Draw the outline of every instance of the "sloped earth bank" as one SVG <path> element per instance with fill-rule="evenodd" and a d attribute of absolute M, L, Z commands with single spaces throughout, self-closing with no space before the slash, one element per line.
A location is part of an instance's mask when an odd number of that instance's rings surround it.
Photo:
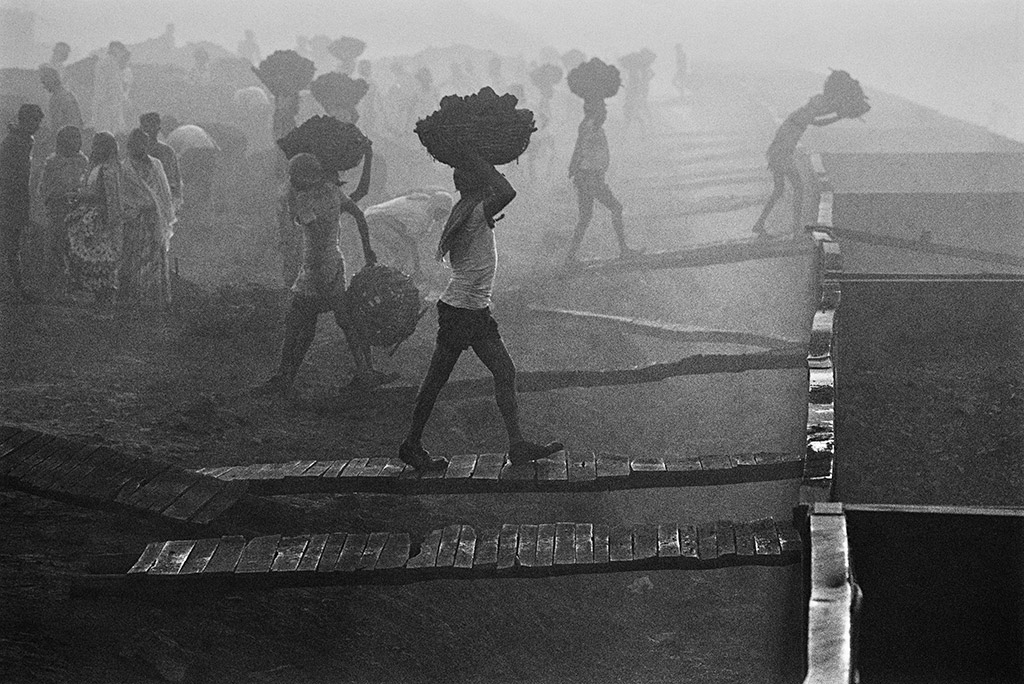
<path fill-rule="evenodd" d="M 184 596 L 169 601 L 68 598 L 68 581 L 94 554 L 139 552 L 147 541 L 181 535 L 178 529 L 59 504 L 15 492 L 2 492 L 0 669 L 6 682 L 83 682 L 483 682 L 797 682 L 802 673 L 800 566 L 731 568 L 697 572 L 658 571 L 554 578 L 424 582 L 412 585 L 243 593 L 210 601 Z M 326 411 L 322 407 L 351 374 L 340 336 L 325 316 L 292 400 L 260 399 L 247 391 L 275 366 L 283 296 L 271 287 L 223 289 L 216 307 L 211 296 L 183 289 L 180 311 L 169 316 L 120 310 L 108 315 L 81 307 L 5 305 L 0 312 L 0 412 L 4 423 L 28 426 L 190 466 L 395 453 L 409 409 Z M 601 447 L 627 453 L 725 453 L 803 449 L 804 373 L 768 372 L 682 379 L 635 387 L 550 392 L 522 397 L 525 428 L 539 439 L 562 437 L 574 448 Z M 278 497 L 290 513 L 281 520 L 235 520 L 252 532 L 295 532 L 407 530 L 416 535 L 455 521 L 482 526 L 504 522 L 574 520 L 628 522 L 788 516 L 798 483 L 787 482 L 690 490 L 547 496 L 396 497 L 381 495 Z M 549 303 L 586 303 L 610 313 L 644 309 L 674 322 L 806 339 L 809 260 L 791 259 L 669 273 L 593 279 L 589 293 L 553 288 Z M 666 105 L 648 141 L 610 129 L 623 201 L 637 242 L 652 250 L 744 236 L 758 210 L 755 204 L 722 215 L 688 212 L 709 190 L 650 193 L 627 182 L 670 126 L 711 128 L 700 112 Z M 713 345 L 667 345 L 573 325 L 540 324 L 511 304 L 497 312 L 513 355 L 523 369 L 626 367 L 695 353 L 729 351 Z M 566 245 L 576 214 L 570 187 L 558 180 L 547 190 L 522 189 L 499 234 L 503 259 L 499 289 L 547 278 Z M 439 404 L 425 439 L 441 452 L 493 451 L 503 448 L 503 429 L 492 400 Z M 209 256 L 190 275 L 210 283 L 243 261 L 251 281 L 274 282 L 276 263 L 261 252 L 238 255 L 226 245 L 260 229 L 225 217 L 218 232 L 191 251 Z M 382 365 L 415 384 L 426 365 L 434 331 L 432 314 L 391 359 L 378 352 Z M 599 207 L 585 258 L 614 255 L 607 216 Z M 480 376 L 484 369 L 467 357 L 455 376 Z M 768 191 L 763 181 L 740 190 L 756 200 Z M 680 175 L 699 179 L 702 166 L 689 163 Z M 789 219 L 781 206 L 773 230 L 782 231 Z M 753 158 L 732 160 L 738 169 L 759 163 Z M 759 150 L 762 131 L 753 132 L 749 144 Z"/>

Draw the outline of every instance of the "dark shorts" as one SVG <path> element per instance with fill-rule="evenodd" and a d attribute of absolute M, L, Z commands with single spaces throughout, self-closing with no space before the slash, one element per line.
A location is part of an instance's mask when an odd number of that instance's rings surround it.
<path fill-rule="evenodd" d="M 466 309 L 451 306 L 439 300 L 437 304 L 439 329 L 437 337 L 437 345 L 460 350 L 464 350 L 475 344 L 488 340 L 501 340 L 496 320 L 492 316 L 489 308 L 477 309 Z"/>

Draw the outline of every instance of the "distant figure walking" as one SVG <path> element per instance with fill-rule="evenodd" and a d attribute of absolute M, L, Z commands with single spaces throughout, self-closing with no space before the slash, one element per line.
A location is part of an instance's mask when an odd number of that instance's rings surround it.
<path fill-rule="evenodd" d="M 122 42 L 112 41 L 105 52 L 98 59 L 94 74 L 93 117 L 93 128 L 97 131 L 105 131 L 116 135 L 126 133 L 130 129 L 126 116 L 129 103 L 128 96 L 131 76 L 128 67 L 131 54 Z"/>
<path fill-rule="evenodd" d="M 766 234 L 765 223 L 775 204 L 784 194 L 787 179 L 793 189 L 793 211 L 792 228 L 794 236 L 800 235 L 803 227 L 803 183 L 794 157 L 796 148 L 801 137 L 809 125 L 826 126 L 842 119 L 821 95 L 815 95 L 805 105 L 791 113 L 779 127 L 766 153 L 768 167 L 773 176 L 774 186 L 773 191 L 753 228 L 754 233 L 762 236 Z"/>
<path fill-rule="evenodd" d="M 566 266 L 574 263 L 593 215 L 594 200 L 598 201 L 611 211 L 613 228 L 619 244 L 620 259 L 630 258 L 641 254 L 627 246 L 624 228 L 622 205 L 612 192 L 604 177 L 610 163 L 610 157 L 607 139 L 603 127 L 607 114 L 604 99 L 593 98 L 584 101 L 584 119 L 579 125 L 577 141 L 570 163 L 568 174 L 574 181 L 578 195 L 579 217 L 566 260 Z"/>
<path fill-rule="evenodd" d="M 47 64 L 39 68 L 39 75 L 41 84 L 50 94 L 48 109 L 48 127 L 55 134 L 65 127 L 69 126 L 81 129 L 83 125 L 83 120 L 79 104 L 75 96 L 64 87 L 59 72 Z"/>
<path fill-rule="evenodd" d="M 32 300 L 23 283 L 20 257 L 22 233 L 32 225 L 30 212 L 31 202 L 30 177 L 31 169 L 31 153 L 35 134 L 38 130 L 44 117 L 42 110 L 38 105 L 24 104 L 18 110 L 17 125 L 9 125 L 9 132 L 0 145 L 0 248 L 3 252 L 15 296 L 27 301 Z"/>
<path fill-rule="evenodd" d="M 162 123 L 160 114 L 156 112 L 149 112 L 139 116 L 140 128 L 147 136 L 147 153 L 160 161 L 168 182 L 175 211 L 180 211 L 183 203 L 182 181 L 178 156 L 175 150 L 169 145 L 159 140 Z"/>
<path fill-rule="evenodd" d="M 508 434 L 510 461 L 517 463 L 544 458 L 564 449 L 559 441 L 544 445 L 526 441 L 521 430 L 515 382 L 515 365 L 504 344 L 490 309 L 491 297 L 497 262 L 494 228 L 495 218 L 515 197 L 515 191 L 502 174 L 474 151 L 465 150 L 463 167 L 454 170 L 454 183 L 460 195 L 440 237 L 436 258 L 449 257 L 452 270 L 450 284 L 437 302 L 439 328 L 431 361 L 417 396 L 410 428 L 398 451 L 400 459 L 415 468 L 422 470 L 443 468 L 448 460 L 442 457 L 432 457 L 422 445 L 422 435 L 437 399 L 463 351 L 471 347 L 494 377 L 495 397 Z"/>

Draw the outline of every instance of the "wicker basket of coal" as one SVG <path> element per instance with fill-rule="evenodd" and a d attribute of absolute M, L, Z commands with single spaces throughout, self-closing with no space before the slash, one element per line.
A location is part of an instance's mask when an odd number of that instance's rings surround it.
<path fill-rule="evenodd" d="M 571 92 L 585 100 L 592 99 L 605 99 L 615 96 L 621 86 L 621 76 L 617 67 L 610 65 L 595 57 L 570 71 L 567 77 L 567 83 Z"/>
<path fill-rule="evenodd" d="M 253 71 L 260 80 L 275 96 L 282 97 L 296 94 L 308 87 L 315 73 L 315 66 L 312 61 L 300 55 L 293 50 L 277 50 L 261 61 L 259 67 L 253 67 Z"/>
<path fill-rule="evenodd" d="M 354 275 L 346 292 L 346 307 L 353 324 L 365 335 L 369 344 L 376 347 L 386 347 L 399 344 L 413 334 L 420 316 L 421 299 L 419 291 L 410 277 L 397 269 L 378 264 L 364 268 Z"/>
<path fill-rule="evenodd" d="M 859 82 L 851 77 L 848 72 L 841 70 L 833 70 L 826 79 L 823 89 L 823 96 L 830 107 L 840 116 L 846 118 L 856 118 L 870 111 L 870 106 Z"/>
<path fill-rule="evenodd" d="M 344 36 L 332 41 L 327 47 L 327 52 L 340 61 L 344 62 L 354 60 L 362 54 L 366 47 L 366 43 L 358 38 Z"/>
<path fill-rule="evenodd" d="M 463 164 L 462 153 L 463 148 L 475 149 L 489 164 L 498 165 L 510 163 L 523 154 L 529 145 L 531 134 L 536 130 L 533 112 L 524 108 L 516 108 L 518 100 L 514 95 L 506 94 L 499 97 L 491 87 L 485 87 L 477 93 L 466 96 L 450 95 L 442 99 L 438 110 L 416 123 L 415 131 L 423 145 L 434 159 L 456 168 Z"/>
<path fill-rule="evenodd" d="M 315 100 L 326 110 L 343 109 L 354 109 L 362 98 L 366 95 L 369 89 L 368 83 L 361 78 L 353 79 L 346 74 L 335 72 L 328 72 L 317 77 L 310 85 L 310 91 Z"/>
<path fill-rule="evenodd" d="M 302 124 L 277 141 L 277 145 L 289 160 L 299 153 L 310 153 L 317 157 L 325 171 L 329 173 L 345 171 L 357 167 L 371 146 L 371 142 L 354 124 L 343 122 L 332 116 L 313 116 Z"/>

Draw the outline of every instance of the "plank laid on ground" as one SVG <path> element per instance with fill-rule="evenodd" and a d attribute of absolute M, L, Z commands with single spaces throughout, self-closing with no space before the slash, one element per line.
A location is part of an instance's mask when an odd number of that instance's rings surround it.
<path fill-rule="evenodd" d="M 580 483 L 593 482 L 597 478 L 596 467 L 596 454 L 590 450 L 576 450 L 569 453 L 567 468 L 568 480 L 571 483 Z"/>
<path fill-rule="evenodd" d="M 123 505 L 128 505 L 127 501 L 133 498 L 136 492 L 149 482 L 170 468 L 167 464 L 155 462 L 138 461 L 133 467 L 130 475 L 115 494 L 113 502 Z"/>
<path fill-rule="evenodd" d="M 567 470 L 567 460 L 565 451 L 561 451 L 549 457 L 537 460 L 537 480 L 540 482 L 562 482 L 567 481 L 568 477 Z"/>
<path fill-rule="evenodd" d="M 631 527 L 619 525 L 611 528 L 609 536 L 609 559 L 612 563 L 633 561 L 632 535 Z"/>
<path fill-rule="evenodd" d="M 736 551 L 736 547 L 734 527 L 732 522 L 720 520 L 715 522 L 715 530 L 719 556 L 735 555 Z"/>
<path fill-rule="evenodd" d="M 335 570 L 348 535 L 345 533 L 331 533 L 320 556 L 316 569 L 318 573 L 332 572 Z"/>
<path fill-rule="evenodd" d="M 271 564 L 270 572 L 291 572 L 296 570 L 302 558 L 302 555 L 309 542 L 308 536 L 301 536 L 283 537 L 280 541 L 277 547 L 276 554 Z"/>
<path fill-rule="evenodd" d="M 79 450 L 69 458 L 82 461 L 98 457 L 103 461 L 86 474 L 78 478 L 78 483 L 66 489 L 71 494 L 96 501 L 106 501 L 113 497 L 111 493 L 115 488 L 119 489 L 131 468 L 131 460 L 105 447 L 94 445 Z M 55 488 L 57 469 L 52 467 L 46 486 L 49 490 Z"/>
<path fill-rule="evenodd" d="M 328 468 L 324 472 L 321 477 L 325 479 L 333 479 L 337 478 L 341 471 L 348 465 L 349 461 L 348 459 L 339 459 L 331 462 Z"/>
<path fill-rule="evenodd" d="M 377 563 L 389 536 L 388 532 L 374 532 L 369 535 L 365 548 L 356 565 L 356 570 L 372 570 Z"/>
<path fill-rule="evenodd" d="M 139 558 L 128 572 L 129 574 L 144 573 L 148 572 L 159 555 L 164 545 L 164 542 L 154 542 L 148 544 Z"/>
<path fill-rule="evenodd" d="M 728 470 L 734 467 L 733 462 L 731 457 L 727 455 L 709 455 L 700 457 L 701 466 L 702 470 L 707 471 Z"/>
<path fill-rule="evenodd" d="M 692 525 L 683 525 L 678 528 L 680 544 L 680 556 L 688 558 L 699 558 L 699 544 L 698 533 L 696 527 Z"/>
<path fill-rule="evenodd" d="M 458 542 L 461 529 L 461 525 L 449 525 L 444 528 L 438 550 L 437 558 L 435 562 L 435 567 L 442 568 L 447 568 L 453 566 L 458 547 Z"/>
<path fill-rule="evenodd" d="M 178 573 L 196 544 L 196 540 L 185 540 L 181 541 L 170 541 L 165 544 L 157 558 L 147 573 L 156 575 L 173 575 Z"/>
<path fill-rule="evenodd" d="M 470 478 L 476 465 L 478 459 L 478 455 L 472 454 L 459 454 L 451 457 L 444 476 L 445 480 L 451 480 L 466 479 Z"/>
<path fill-rule="evenodd" d="M 576 549 L 575 534 L 576 525 L 573 523 L 557 523 L 555 528 L 554 565 L 571 565 L 575 564 L 575 553 Z"/>
<path fill-rule="evenodd" d="M 574 560 L 575 564 L 579 565 L 594 564 L 594 527 L 592 523 L 576 523 L 574 532 L 575 542 L 575 556 Z"/>
<path fill-rule="evenodd" d="M 658 530 L 657 526 L 651 525 L 640 525 L 633 528 L 633 559 L 638 561 L 653 558 L 657 556 L 658 546 Z"/>
<path fill-rule="evenodd" d="M 506 453 L 486 453 L 478 456 L 474 470 L 471 477 L 474 482 L 482 480 L 496 482 L 499 478 L 506 461 Z"/>
<path fill-rule="evenodd" d="M 202 573 L 209 563 L 219 546 L 221 540 L 218 538 L 207 538 L 198 540 L 180 570 L 178 574 L 185 575 Z"/>
<path fill-rule="evenodd" d="M 401 568 L 405 566 L 409 559 L 411 544 L 410 534 L 405 533 L 394 533 L 390 534 L 384 547 L 381 552 L 373 569 L 376 570 L 391 570 Z"/>
<path fill-rule="evenodd" d="M 21 479 L 28 473 L 48 460 L 56 454 L 58 459 L 62 461 L 68 459 L 70 443 L 58 437 L 51 440 L 30 454 L 24 457 L 7 472 L 8 477 L 16 480 Z"/>
<path fill-rule="evenodd" d="M 503 466 L 500 476 L 500 481 L 504 483 L 523 483 L 530 484 L 534 482 L 536 478 L 536 464 L 533 462 L 527 462 L 514 464 L 509 461 Z"/>
<path fill-rule="evenodd" d="M 482 531 L 478 536 L 473 562 L 473 569 L 490 569 L 496 567 L 498 555 L 500 530 L 496 529 L 488 529 Z"/>
<path fill-rule="evenodd" d="M 10 471 L 27 462 L 31 462 L 31 459 L 42 449 L 56 438 L 49 435 L 40 435 L 32 439 L 22 442 L 7 455 L 3 463 L 3 474 L 7 475 Z"/>
<path fill-rule="evenodd" d="M 658 525 L 658 556 L 664 558 L 674 558 L 680 556 L 680 540 L 678 528 L 674 526 Z"/>
<path fill-rule="evenodd" d="M 554 550 L 556 525 L 551 523 L 546 523 L 537 526 L 537 554 L 536 563 L 537 567 L 552 567 L 554 559 Z"/>
<path fill-rule="evenodd" d="M 226 536 L 221 538 L 219 545 L 209 562 L 203 570 L 203 574 L 217 574 L 234 572 L 236 566 L 246 545 L 246 539 L 241 536 Z"/>
<path fill-rule="evenodd" d="M 497 570 L 507 570 L 514 566 L 518 541 L 518 526 L 509 524 L 502 525 L 500 533 L 497 560 Z"/>
<path fill-rule="evenodd" d="M 666 469 L 667 472 L 684 472 L 701 471 L 701 461 L 699 457 L 668 457 L 665 459 Z"/>
<path fill-rule="evenodd" d="M 228 484 L 209 477 L 201 477 L 190 487 L 161 512 L 163 516 L 183 521 L 187 521 L 214 497 L 226 487 Z"/>
<path fill-rule="evenodd" d="M 538 525 L 520 525 L 518 529 L 518 538 L 516 556 L 516 561 L 520 566 L 530 568 L 537 565 L 537 541 Z"/>
<path fill-rule="evenodd" d="M 435 529 L 424 540 L 420 546 L 419 553 L 407 562 L 406 567 L 412 569 L 420 569 L 433 568 L 435 564 L 443 530 L 444 529 Z"/>
<path fill-rule="evenodd" d="M 666 463 L 664 457 L 652 456 L 634 457 L 630 462 L 630 470 L 635 473 L 644 472 L 666 472 Z"/>
<path fill-rule="evenodd" d="M 16 428 L 12 426 L 5 426 L 0 426 L 0 444 L 1 444 L 8 439 L 13 436 L 21 432 L 20 428 Z"/>
<path fill-rule="evenodd" d="M 116 453 L 109 449 L 101 447 L 93 451 L 88 455 L 74 462 L 71 468 L 61 470 L 49 487 L 53 490 L 77 496 L 86 496 L 90 493 L 86 490 L 89 475 L 98 470 L 104 470 L 110 467 L 106 465 L 108 460 Z"/>
<path fill-rule="evenodd" d="M 312 572 L 316 570 L 326 546 L 330 536 L 329 534 L 315 534 L 310 536 L 309 541 L 304 551 L 296 570 L 299 572 Z"/>
<path fill-rule="evenodd" d="M 749 523 L 741 522 L 734 525 L 736 552 L 738 556 L 751 556 L 755 555 L 754 535 L 753 527 Z"/>
<path fill-rule="evenodd" d="M 714 523 L 705 523 L 697 526 L 698 554 L 701 561 L 710 560 L 718 559 L 718 542 L 717 538 L 716 527 Z"/>
<path fill-rule="evenodd" d="M 781 554 L 781 548 L 775 522 L 773 518 L 765 518 L 754 521 L 752 524 L 754 536 L 755 551 L 756 555 L 777 555 Z"/>
<path fill-rule="evenodd" d="M 335 572 L 354 572 L 366 547 L 369 538 L 368 534 L 354 533 L 347 536 L 338 561 L 334 569 Z"/>
<path fill-rule="evenodd" d="M 31 486 L 38 487 L 42 483 L 48 480 L 53 471 L 59 468 L 68 460 L 76 461 L 87 456 L 96 449 L 97 445 L 72 445 L 63 440 L 57 439 L 43 450 L 44 457 L 23 470 L 16 466 L 9 471 L 7 476 Z"/>
<path fill-rule="evenodd" d="M 613 454 L 603 453 L 598 453 L 596 467 L 597 478 L 603 485 L 607 485 L 628 479 L 630 474 L 629 458 Z"/>
<path fill-rule="evenodd" d="M 222 490 L 216 494 L 190 518 L 190 522 L 202 525 L 208 524 L 219 517 L 237 503 L 240 497 L 247 491 L 248 483 L 241 481 L 231 481 L 226 483 Z"/>
<path fill-rule="evenodd" d="M 388 457 L 383 467 L 377 477 L 380 478 L 394 478 L 399 476 L 405 472 L 410 467 L 398 458 Z"/>
<path fill-rule="evenodd" d="M 780 542 L 780 549 L 783 554 L 793 552 L 800 552 L 803 546 L 802 540 L 797 530 L 791 525 L 776 520 L 776 527 Z"/>
<path fill-rule="evenodd" d="M 596 564 L 608 564 L 610 555 L 610 530 L 608 525 L 604 524 L 595 524 L 593 528 L 593 562 Z"/>
<path fill-rule="evenodd" d="M 276 550 L 282 535 L 276 534 L 257 537 L 249 541 L 244 547 L 235 567 L 235 573 L 239 574 L 254 573 L 265 573 L 269 571 L 276 554 Z"/>
<path fill-rule="evenodd" d="M 42 433 L 31 430 L 24 430 L 8 439 L 0 448 L 0 475 L 4 475 L 13 467 L 21 461 L 18 458 L 18 453 L 21 448 L 30 443 L 43 436 Z"/>
<path fill-rule="evenodd" d="M 465 569 L 472 569 L 476 547 L 476 533 L 474 527 L 467 525 L 462 525 L 459 537 L 458 548 L 454 563 L 454 568 Z"/>

